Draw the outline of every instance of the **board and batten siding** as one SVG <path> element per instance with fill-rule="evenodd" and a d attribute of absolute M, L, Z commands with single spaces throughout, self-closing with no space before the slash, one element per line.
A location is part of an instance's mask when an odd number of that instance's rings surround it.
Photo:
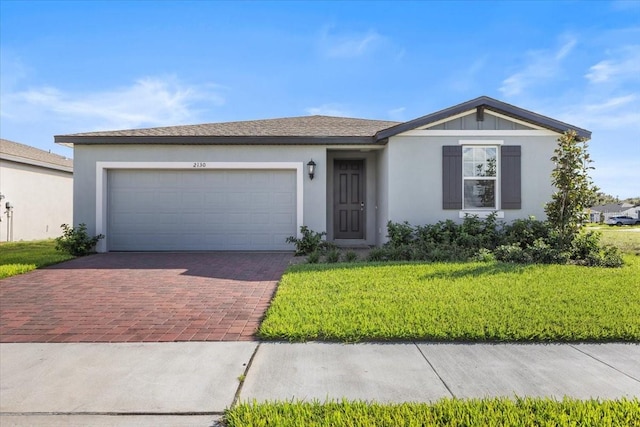
<path fill-rule="evenodd" d="M 533 128 L 503 118 L 495 116 L 485 110 L 483 121 L 477 121 L 475 112 L 465 116 L 461 117 L 432 126 L 427 129 L 432 130 L 529 130 Z"/>

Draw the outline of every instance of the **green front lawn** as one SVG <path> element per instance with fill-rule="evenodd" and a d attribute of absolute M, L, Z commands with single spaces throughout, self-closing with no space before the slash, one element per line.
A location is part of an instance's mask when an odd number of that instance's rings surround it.
<path fill-rule="evenodd" d="M 565 398 L 561 401 L 545 398 L 525 398 L 521 399 L 495 398 L 462 400 L 456 399 L 445 399 L 430 404 L 424 403 L 383 404 L 364 402 L 332 402 L 322 403 L 280 402 L 257 404 L 240 404 L 226 411 L 224 418 L 228 427 L 245 426 L 276 426 L 280 427 L 295 426 L 331 426 L 336 427 L 351 426 L 417 426 L 433 427 L 438 426 L 461 427 L 508 426 L 628 426 L 640 425 L 640 403 L 639 399 L 603 400 L 589 400 L 583 401 Z"/>
<path fill-rule="evenodd" d="M 74 258 L 73 256 L 60 252 L 55 249 L 55 240 L 44 240 L 42 241 L 16 242 L 4 243 L 0 243 L 0 279 L 11 276 L 24 273 L 35 269 L 54 264 Z"/>
<path fill-rule="evenodd" d="M 291 267 L 282 278 L 276 295 L 259 330 L 259 334 L 263 339 L 301 341 L 310 340 L 325 340 L 349 342 L 375 340 L 509 341 L 640 341 L 640 256 L 626 255 L 626 266 L 619 268 L 601 268 L 566 265 L 519 265 L 494 262 L 482 263 L 414 263 L 378 264 L 302 265 Z"/>
<path fill-rule="evenodd" d="M 640 256 L 640 226 L 613 227 L 604 225 L 605 226 L 593 227 L 590 228 L 601 233 L 601 242 L 604 244 L 612 245 L 619 248 L 624 252 Z"/>

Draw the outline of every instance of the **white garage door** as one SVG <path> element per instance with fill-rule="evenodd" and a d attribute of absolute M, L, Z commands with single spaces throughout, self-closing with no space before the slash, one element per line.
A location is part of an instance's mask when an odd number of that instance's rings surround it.
<path fill-rule="evenodd" d="M 113 170 L 108 172 L 108 218 L 107 231 L 108 249 L 114 251 L 215 250 L 290 250 L 291 246 L 285 242 L 286 237 L 296 234 L 296 180 L 294 171 L 286 170 Z"/>

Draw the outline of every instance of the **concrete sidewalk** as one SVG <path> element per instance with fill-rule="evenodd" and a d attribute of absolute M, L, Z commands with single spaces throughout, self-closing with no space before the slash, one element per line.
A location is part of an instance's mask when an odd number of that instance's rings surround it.
<path fill-rule="evenodd" d="M 380 402 L 431 401 L 446 397 L 531 396 L 598 398 L 640 397 L 640 344 L 440 344 L 436 343 L 362 344 L 310 343 L 303 344 L 240 342 L 188 342 L 184 343 L 58 344 L 0 344 L 0 422 L 1 426 L 22 425 L 54 425 L 213 426 L 225 410 L 236 401 L 339 399 L 375 400 Z M 240 379 L 244 373 L 246 377 L 242 385 Z"/>

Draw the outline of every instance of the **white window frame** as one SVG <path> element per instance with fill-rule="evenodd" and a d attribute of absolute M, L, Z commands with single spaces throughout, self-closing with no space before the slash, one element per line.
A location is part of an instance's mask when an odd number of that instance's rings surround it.
<path fill-rule="evenodd" d="M 459 213 L 459 217 L 463 218 L 468 215 L 476 215 L 481 218 L 485 218 L 492 213 L 496 213 L 498 218 L 504 218 L 504 212 L 498 210 L 500 205 L 500 185 L 501 167 L 500 160 L 501 154 L 500 147 L 504 144 L 504 140 L 459 140 L 459 143 L 462 147 L 462 209 Z M 465 147 L 480 148 L 496 148 L 496 173 L 495 177 L 466 177 L 464 170 L 464 151 Z M 481 180 L 491 180 L 495 181 L 494 207 L 465 207 L 465 182 L 468 180 Z"/>

